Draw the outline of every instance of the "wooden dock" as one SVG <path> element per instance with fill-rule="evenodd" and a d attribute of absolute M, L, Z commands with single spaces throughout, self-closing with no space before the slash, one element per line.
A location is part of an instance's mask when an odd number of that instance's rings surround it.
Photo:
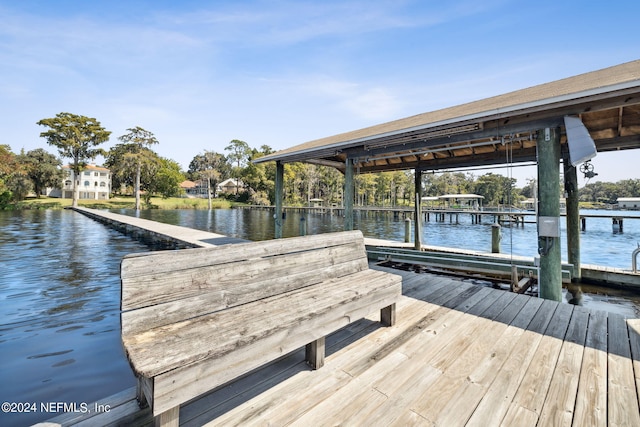
<path fill-rule="evenodd" d="M 148 240 L 158 244 L 162 244 L 174 248 L 185 248 L 208 247 L 216 246 L 233 243 L 246 242 L 245 240 L 191 228 L 168 224 L 131 216 L 118 214 L 106 211 L 79 207 L 74 207 L 73 210 L 83 214 L 99 222 L 106 224 L 122 233 L 131 235 L 142 240 Z"/>
<path fill-rule="evenodd" d="M 267 425 L 322 426 L 327 425 L 522 426 L 572 425 L 577 426 L 640 426 L 639 394 L 640 384 L 640 319 L 626 320 L 618 315 L 477 286 L 447 277 L 387 269 L 403 276 L 403 295 L 398 305 L 396 325 L 389 328 L 381 327 L 376 316 L 361 320 L 328 337 L 326 365 L 315 372 L 305 365 L 302 349 L 182 407 L 179 414 L 183 426 Z M 138 411 L 134 400 L 135 390 L 128 390 L 100 403 L 111 409 L 91 418 L 92 414 L 66 414 L 51 420 L 52 425 L 102 425 L 113 423 L 143 425 L 152 423 L 148 411 Z"/>
<path fill-rule="evenodd" d="M 77 211 L 133 237 L 165 247 L 174 248 L 184 248 L 209 247 L 232 243 L 246 242 L 246 240 L 226 236 L 205 231 L 148 220 L 127 215 L 123 215 L 101 210 L 82 208 L 72 208 Z M 640 287 L 640 275 L 625 270 L 599 266 L 582 264 L 582 278 L 593 283 L 608 286 L 612 285 L 635 288 Z M 368 248 L 389 247 L 412 248 L 413 244 L 379 239 L 365 238 L 365 243 Z M 481 252 L 424 245 L 421 247 L 425 251 L 449 253 L 453 256 L 459 255 L 463 256 L 468 255 L 481 254 Z M 506 254 L 484 254 L 482 255 L 494 257 L 497 259 L 504 258 Z M 533 257 L 517 257 L 520 261 L 533 262 Z"/>

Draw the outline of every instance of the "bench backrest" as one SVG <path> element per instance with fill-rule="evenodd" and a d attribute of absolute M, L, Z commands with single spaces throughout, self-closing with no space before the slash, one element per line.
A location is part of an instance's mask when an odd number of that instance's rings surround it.
<path fill-rule="evenodd" d="M 160 326 L 164 326 L 210 313 L 283 293 L 367 269 L 368 263 L 362 234 L 359 230 L 300 237 L 227 245 L 211 248 L 155 252 L 126 255 L 121 262 L 121 287 L 122 335 L 134 334 Z"/>

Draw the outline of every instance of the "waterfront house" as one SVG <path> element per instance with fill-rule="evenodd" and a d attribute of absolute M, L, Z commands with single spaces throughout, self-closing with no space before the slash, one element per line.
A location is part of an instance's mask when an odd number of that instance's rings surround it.
<path fill-rule="evenodd" d="M 186 180 L 179 184 L 180 188 L 183 190 L 187 197 L 196 197 L 207 198 L 208 188 L 208 183 L 206 179 L 199 179 L 201 180 L 194 181 Z M 213 188 L 214 184 L 212 181 L 212 196 L 216 197 L 219 191 L 219 187 Z"/>
<path fill-rule="evenodd" d="M 198 197 L 207 197 L 207 193 L 208 189 L 207 182 L 206 180 L 200 180 L 194 181 L 186 180 L 179 184 L 180 188 L 184 191 L 187 196 Z"/>
<path fill-rule="evenodd" d="M 178 185 L 187 197 L 195 194 L 196 184 L 195 182 L 189 180 L 185 180 Z"/>
<path fill-rule="evenodd" d="M 621 209 L 630 209 L 634 210 L 636 209 L 640 209 L 640 197 L 619 197 L 617 200 L 618 208 Z"/>
<path fill-rule="evenodd" d="M 78 185 L 79 199 L 108 200 L 111 190 L 111 173 L 109 169 L 103 167 L 90 164 L 85 167 L 78 178 Z M 61 187 L 51 190 L 48 195 L 52 197 L 68 198 L 73 199 L 73 181 L 75 178 L 75 174 L 70 165 L 66 165 L 62 167 L 64 173 Z"/>
<path fill-rule="evenodd" d="M 228 178 L 230 179 L 225 180 L 218 184 L 217 189 L 218 193 L 225 194 L 236 194 L 239 192 L 244 191 L 245 185 L 242 181 L 232 178 Z"/>

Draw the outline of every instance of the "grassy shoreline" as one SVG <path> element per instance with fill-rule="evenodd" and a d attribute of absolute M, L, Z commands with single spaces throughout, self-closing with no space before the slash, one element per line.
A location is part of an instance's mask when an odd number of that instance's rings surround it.
<path fill-rule="evenodd" d="M 208 203 L 207 199 L 197 198 L 167 198 L 167 199 L 151 197 L 151 207 L 142 204 L 142 209 L 208 209 Z M 30 198 L 8 206 L 5 210 L 20 210 L 63 209 L 71 206 L 73 200 L 57 198 L 42 197 L 40 198 Z M 91 200 L 83 199 L 78 201 L 78 206 L 97 209 L 135 209 L 135 199 L 132 197 L 115 197 L 108 200 Z M 225 199 L 212 199 L 212 209 L 230 209 L 235 203 Z"/>
<path fill-rule="evenodd" d="M 160 197 L 151 197 L 151 207 L 142 204 L 142 209 L 163 209 L 167 210 L 178 209 L 208 209 L 207 199 L 199 198 L 181 198 L 177 197 L 164 199 Z M 34 209 L 38 210 L 47 209 L 63 209 L 71 206 L 73 200 L 67 199 L 44 197 L 38 198 L 30 198 L 7 206 L 4 210 L 27 210 Z M 124 197 L 120 196 L 105 200 L 89 200 L 85 199 L 79 200 L 78 206 L 97 209 L 135 209 L 135 199 L 132 197 Z M 229 209 L 236 205 L 242 205 L 241 203 L 233 202 L 222 198 L 212 199 L 212 209 Z M 580 202 L 580 209 L 591 209 L 600 210 L 607 209 L 606 204 L 600 203 Z"/>

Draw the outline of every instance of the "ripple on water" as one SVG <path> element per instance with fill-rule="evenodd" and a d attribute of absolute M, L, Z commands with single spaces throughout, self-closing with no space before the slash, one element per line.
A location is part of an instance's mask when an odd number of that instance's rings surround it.
<path fill-rule="evenodd" d="M 122 349 L 120 338 L 119 300 L 120 296 L 119 269 L 120 260 L 125 254 L 150 250 L 146 246 L 75 212 L 62 210 L 58 211 L 0 212 L 0 257 L 3 269 L 0 279 L 0 352 L 3 362 L 0 366 L 0 384 L 12 386 L 0 387 L 0 401 L 47 402 L 52 400 L 68 402 L 91 402 L 121 391 L 127 387 L 135 385 L 135 380 Z M 10 414 L 0 414 L 0 426 L 28 425 L 50 418 L 47 414 L 21 414 L 16 418 Z"/>

